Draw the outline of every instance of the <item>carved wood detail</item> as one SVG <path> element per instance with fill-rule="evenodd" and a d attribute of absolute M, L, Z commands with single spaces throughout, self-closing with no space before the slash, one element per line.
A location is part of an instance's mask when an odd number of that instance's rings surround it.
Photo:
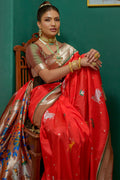
<path fill-rule="evenodd" d="M 32 38 L 25 43 L 22 43 L 22 45 L 18 45 L 14 46 L 15 55 L 16 69 L 16 92 L 19 89 L 27 82 L 32 78 L 32 76 L 26 62 L 26 58 L 25 55 L 27 46 L 32 43 L 36 41 L 37 39 L 38 41 L 39 36 L 38 38 L 38 33 L 34 33 L 32 36 Z"/>

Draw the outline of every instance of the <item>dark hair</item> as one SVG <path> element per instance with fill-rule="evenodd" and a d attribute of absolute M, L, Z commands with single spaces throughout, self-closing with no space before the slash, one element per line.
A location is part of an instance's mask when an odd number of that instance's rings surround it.
<path fill-rule="evenodd" d="M 50 10 L 54 10 L 58 12 L 59 15 L 59 10 L 48 1 L 44 1 L 40 6 L 37 13 L 37 20 L 40 21 L 41 21 L 41 18 L 43 14 Z M 49 5 L 41 6 L 45 4 L 47 4 Z"/>

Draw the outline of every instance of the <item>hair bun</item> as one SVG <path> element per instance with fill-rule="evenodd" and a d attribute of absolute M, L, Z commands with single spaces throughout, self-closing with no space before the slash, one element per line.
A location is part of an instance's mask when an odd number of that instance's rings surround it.
<path fill-rule="evenodd" d="M 42 6 L 52 5 L 49 1 L 44 1 L 40 6 L 39 8 L 44 7 Z"/>
<path fill-rule="evenodd" d="M 48 1 L 45 1 L 40 5 L 45 4 L 50 4 L 50 5 L 52 4 Z"/>
<path fill-rule="evenodd" d="M 37 14 L 37 20 L 40 21 L 41 21 L 41 18 L 44 13 L 50 10 L 55 10 L 59 15 L 59 10 L 53 5 L 48 1 L 44 1 L 39 7 Z"/>

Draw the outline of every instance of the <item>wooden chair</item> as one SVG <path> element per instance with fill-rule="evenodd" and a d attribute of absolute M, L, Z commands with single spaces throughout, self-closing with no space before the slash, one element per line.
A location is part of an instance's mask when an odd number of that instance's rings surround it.
<path fill-rule="evenodd" d="M 26 123 L 24 130 L 26 138 L 26 144 L 28 148 L 29 152 L 31 156 L 32 162 L 32 180 L 39 180 L 40 178 L 40 167 L 41 155 L 40 138 L 40 134 L 38 129 L 36 130 L 34 126 L 29 122 L 28 122 L 29 120 L 27 118 L 25 125 Z M 38 38 L 38 34 L 36 33 L 35 32 L 32 36 L 32 38 L 25 43 L 22 43 L 22 45 L 18 45 L 14 46 L 15 55 L 16 69 L 16 91 L 18 90 L 27 82 L 32 78 L 31 74 L 27 66 L 26 59 L 25 55 L 27 46 L 31 43 L 35 42 Z"/>

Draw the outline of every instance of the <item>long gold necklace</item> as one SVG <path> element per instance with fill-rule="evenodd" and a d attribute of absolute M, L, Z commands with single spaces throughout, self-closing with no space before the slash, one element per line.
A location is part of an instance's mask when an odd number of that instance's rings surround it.
<path fill-rule="evenodd" d="M 56 42 L 57 54 L 58 55 L 55 55 L 56 62 L 60 67 L 62 64 L 62 59 L 63 59 L 60 55 L 59 50 L 59 46 L 57 40 L 54 42 Z M 45 41 L 40 38 L 39 39 L 48 49 L 52 54 L 56 54 L 54 52 L 48 45 Z"/>

